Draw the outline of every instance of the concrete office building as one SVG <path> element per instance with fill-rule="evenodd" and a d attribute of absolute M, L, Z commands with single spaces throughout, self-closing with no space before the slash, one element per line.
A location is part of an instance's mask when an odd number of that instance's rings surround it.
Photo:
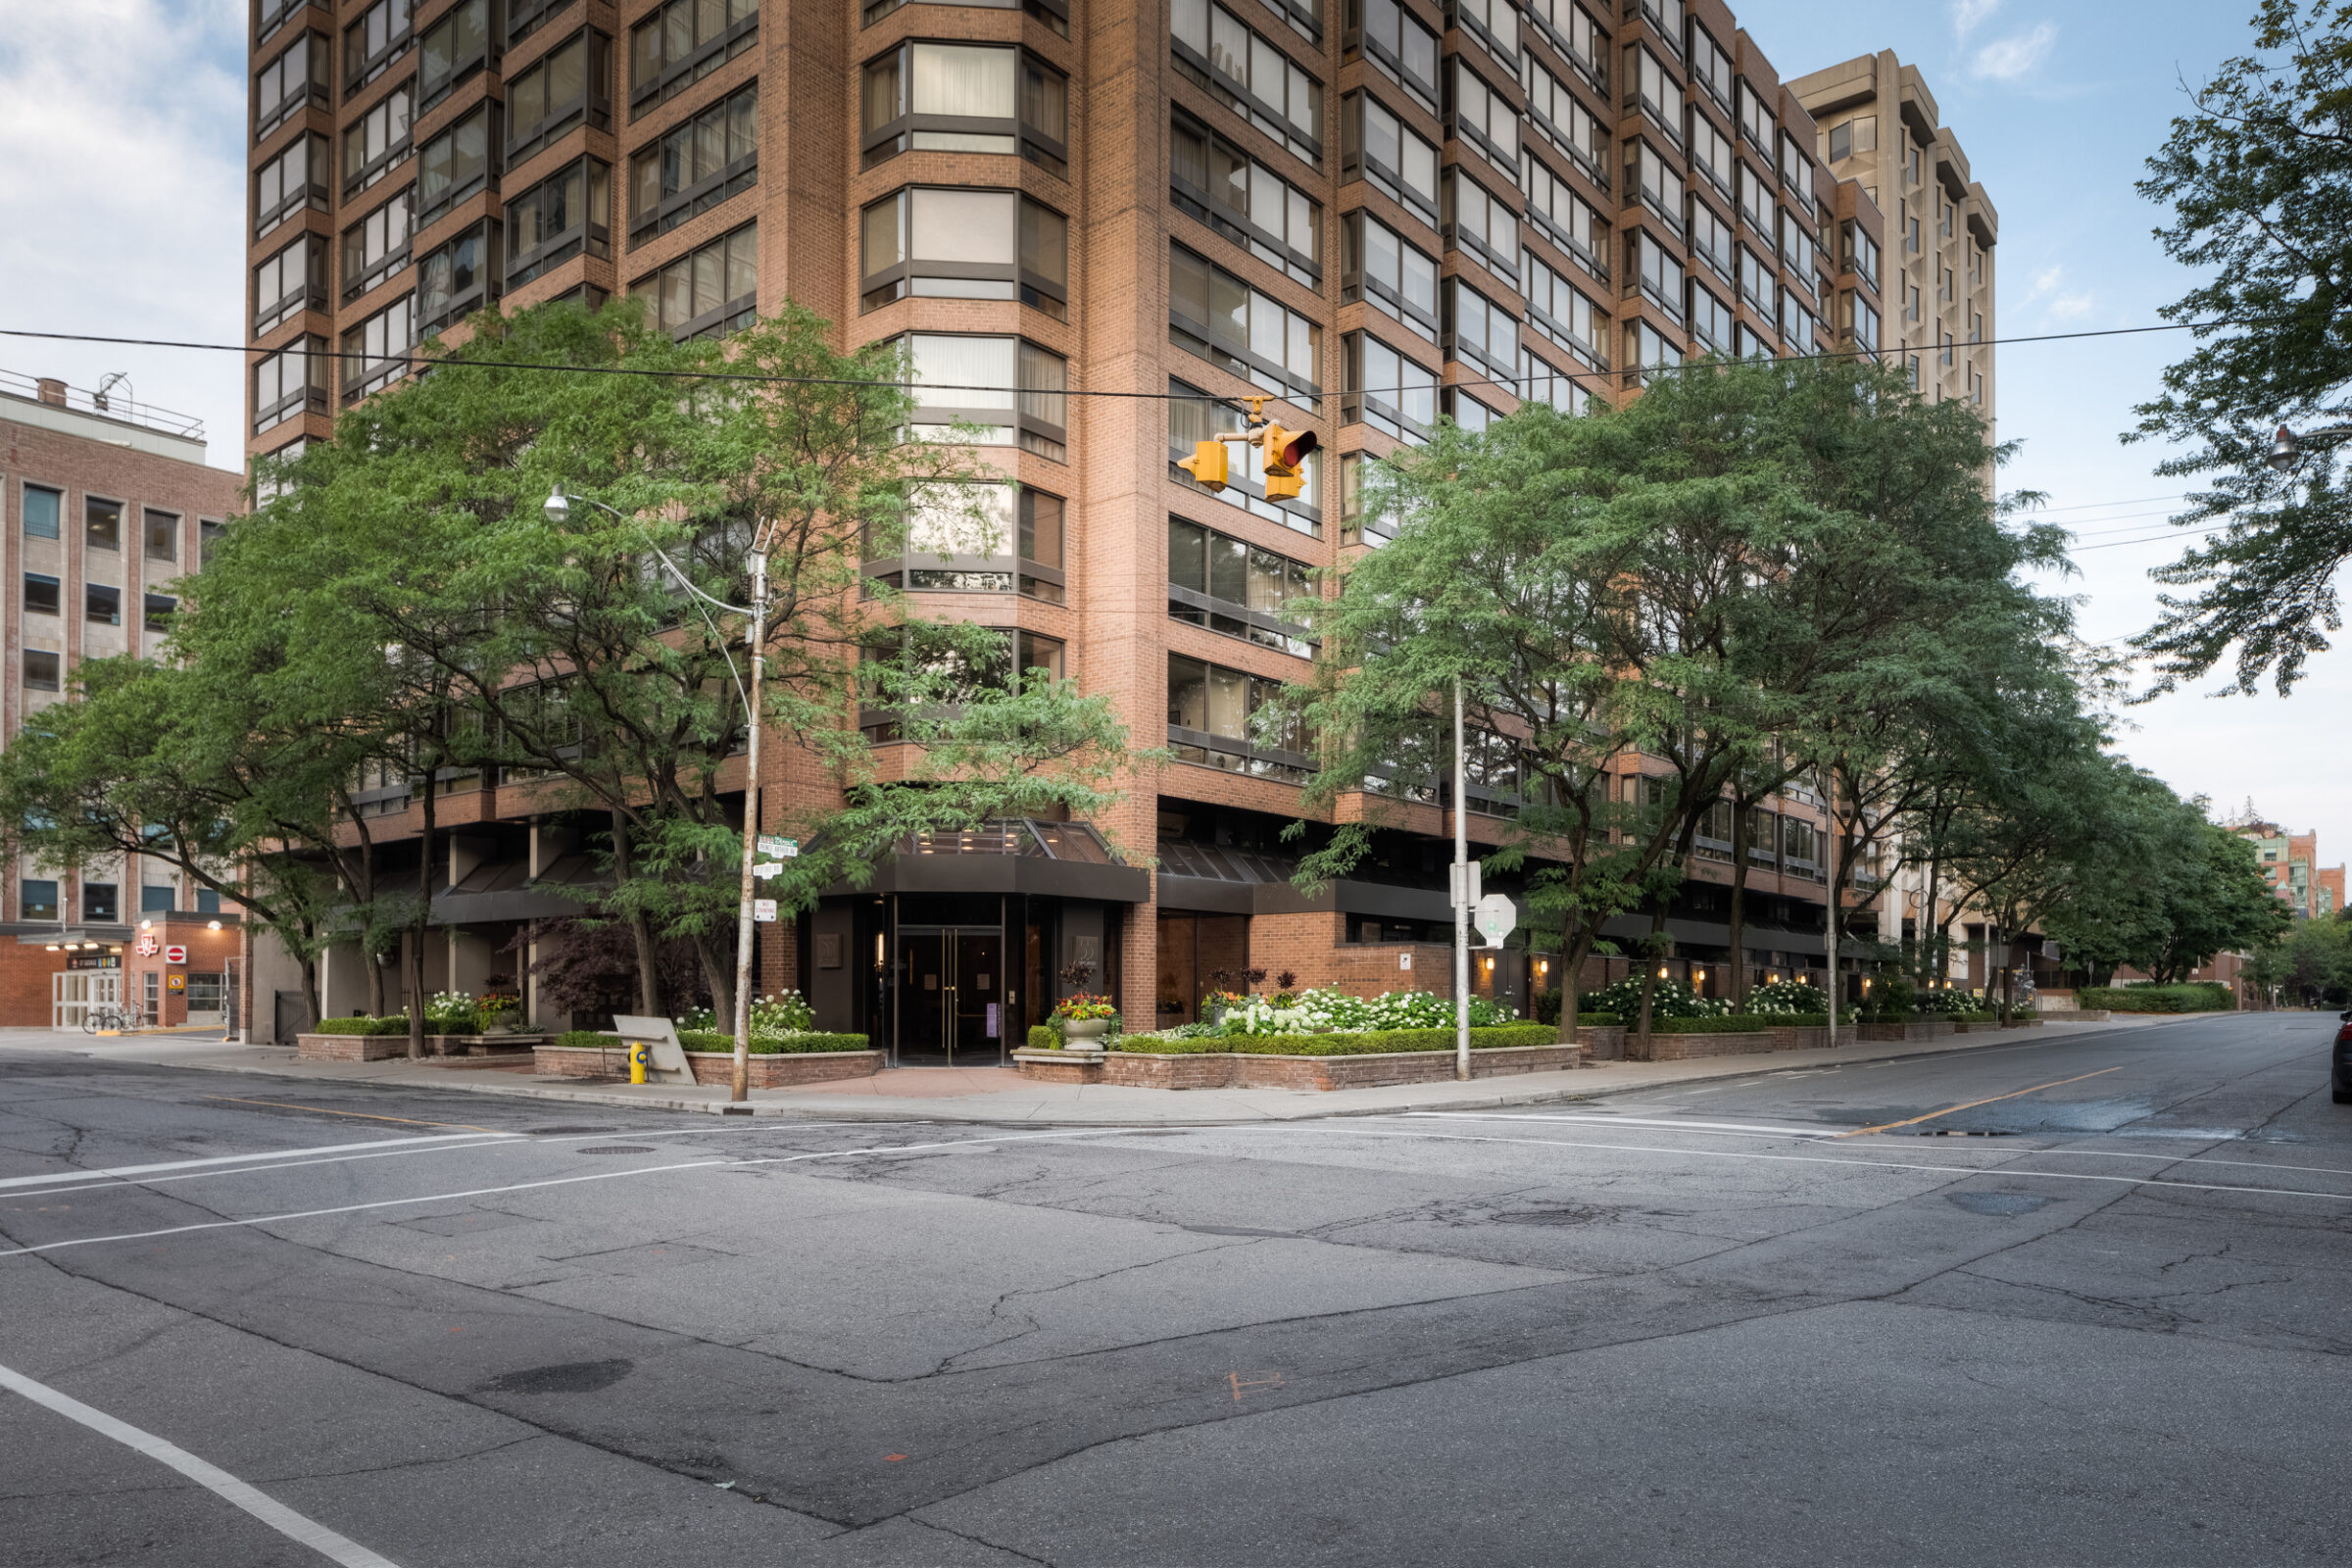
<path fill-rule="evenodd" d="M 927 613 L 1004 627 L 1023 657 L 1113 696 L 1136 740 L 1176 752 L 1101 823 L 1016 823 L 918 845 L 796 927 L 763 929 L 762 983 L 801 985 L 830 1026 L 865 1028 L 906 1059 L 995 1059 L 1089 961 L 1134 1026 L 1195 1017 L 1201 993 L 1249 968 L 1368 989 L 1448 986 L 1447 817 L 1417 804 L 1359 875 L 1309 901 L 1287 882 L 1303 754 L 1250 734 L 1250 711 L 1314 653 L 1270 608 L 1319 568 L 1382 545 L 1388 525 L 1353 505 L 1360 463 L 1453 417 L 1474 426 L 1529 398 L 1623 397 L 1642 369 L 1702 354 L 1801 354 L 1881 346 L 1887 225 L 1860 182 L 1831 172 L 1814 119 L 1718 0 L 1173 0 L 1141 8 L 1066 0 L 963 4 L 776 0 L 257 0 L 254 13 L 252 451 L 280 452 L 327 435 L 333 412 L 398 377 L 397 353 L 485 304 L 633 293 L 674 333 L 715 333 L 793 299 L 833 319 L 846 342 L 905 337 L 923 378 L 1019 389 L 923 398 L 926 422 L 980 421 L 1019 490 L 998 557 L 872 562 Z M 460 782 L 429 876 L 449 937 L 428 956 L 428 989 L 513 975 L 524 921 L 575 907 L 581 834 L 561 817 L 502 814 L 496 779 Z M 1759 823 L 1748 961 L 1760 976 L 1822 964 L 1818 804 L 1791 795 Z M 1270 501 L 1253 473 L 1211 495 L 1172 465 L 1262 392 L 1280 422 L 1320 436 L 1301 497 Z M 1685 969 L 1721 971 L 1724 833 L 1677 916 Z M 1471 838 L 1491 843 L 1517 786 L 1507 760 L 1470 789 Z M 1508 952 L 1476 982 L 1508 996 L 1560 979 Z M 398 783 L 373 802 L 379 839 L 416 821 Z M 769 802 L 827 787 L 788 757 L 770 777 Z M 327 1006 L 357 1006 L 365 976 L 337 955 Z M 1070 396 L 1074 389 L 1179 394 L 1169 402 Z"/>
<path fill-rule="evenodd" d="M 0 737 L 13 738 L 46 706 L 68 700 L 77 668 L 85 660 L 157 653 L 177 601 L 173 581 L 199 568 L 210 542 L 242 504 L 240 474 L 208 466 L 200 421 L 133 401 L 124 382 L 94 392 L 0 369 L 0 618 L 5 621 L 6 678 L 0 689 Z M 141 855 L 60 868 L 19 854 L 6 865 L 0 906 L 0 1025 L 79 1028 L 86 1004 L 133 1001 L 176 1022 L 218 1023 L 234 1011 L 238 970 L 233 938 L 223 942 L 214 923 L 234 930 L 237 915 L 168 863 Z M 174 965 L 141 962 L 134 934 L 142 922 L 193 956 Z"/>

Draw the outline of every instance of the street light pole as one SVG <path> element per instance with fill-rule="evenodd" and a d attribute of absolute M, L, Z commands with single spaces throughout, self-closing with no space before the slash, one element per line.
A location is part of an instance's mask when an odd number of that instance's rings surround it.
<path fill-rule="evenodd" d="M 1453 802 L 1455 849 L 1453 887 L 1455 919 L 1453 984 L 1455 994 L 1456 1078 L 1462 1082 L 1470 1080 L 1469 1003 L 1469 959 L 1468 939 L 1472 906 L 1476 900 L 1467 851 L 1463 702 L 1462 683 L 1457 676 L 1453 690 L 1454 748 L 1453 770 Z"/>

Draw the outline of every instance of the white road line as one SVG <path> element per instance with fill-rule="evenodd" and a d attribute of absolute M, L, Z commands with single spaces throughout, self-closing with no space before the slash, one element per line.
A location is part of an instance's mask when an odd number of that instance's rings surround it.
<path fill-rule="evenodd" d="M 561 1178 L 237 1219 L 198 1223 L 148 1231 L 79 1238 L 0 1250 L 0 1258 L 37 1254 L 72 1248 L 119 1242 L 147 1240 L 219 1229 L 242 1228 L 396 1207 L 453 1201 L 472 1198 L 697 1169 L 735 1168 L 849 1157 L 858 1155 L 950 1151 L 1030 1141 L 1105 1136 L 1134 1131 L 1130 1128 L 1101 1128 L 987 1139 L 958 1140 L 925 1145 L 886 1146 L 781 1156 L 704 1160 L 611 1170 Z"/>
<path fill-rule="evenodd" d="M 0 1190 L 90 1181 L 94 1178 L 113 1179 L 137 1177 L 151 1173 L 365 1151 L 371 1152 L 399 1146 L 436 1145 L 463 1142 L 482 1143 L 519 1139 L 519 1134 L 471 1132 L 467 1133 L 378 1140 L 114 1167 L 80 1169 L 0 1179 Z"/>
<path fill-rule="evenodd" d="M 1408 1117 L 1464 1119 L 1520 1122 L 1544 1122 L 1651 1127 L 1687 1131 L 1817 1139 L 1836 1137 L 1849 1129 L 1823 1127 L 1795 1127 L 1703 1122 L 1606 1115 L 1545 1114 L 1515 1115 L 1478 1112 L 1407 1112 Z"/>
<path fill-rule="evenodd" d="M 252 1486 L 161 1438 L 134 1427 L 6 1367 L 0 1365 L 0 1386 L 175 1470 L 286 1536 L 345 1568 L 398 1568 L 391 1561 L 282 1504 Z"/>

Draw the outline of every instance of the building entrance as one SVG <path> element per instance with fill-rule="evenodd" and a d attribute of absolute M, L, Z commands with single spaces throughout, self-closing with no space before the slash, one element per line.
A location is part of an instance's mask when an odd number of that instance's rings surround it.
<path fill-rule="evenodd" d="M 83 1029 L 87 1012 L 94 1006 L 116 1006 L 122 1001 L 121 969 L 97 970 L 82 969 L 58 972 L 52 975 L 52 1027 L 57 1030 L 78 1032 Z"/>
<path fill-rule="evenodd" d="M 898 1065 L 1002 1065 L 1005 1059 L 1005 948 L 1002 927 L 902 928 L 898 932 L 899 960 L 896 1057 Z"/>

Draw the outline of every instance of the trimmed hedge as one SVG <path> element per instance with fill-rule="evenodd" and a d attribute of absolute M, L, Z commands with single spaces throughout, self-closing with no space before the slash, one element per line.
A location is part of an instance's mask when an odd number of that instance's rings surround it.
<path fill-rule="evenodd" d="M 871 1049 L 867 1036 L 859 1034 L 812 1032 L 787 1035 L 753 1035 L 748 1049 L 752 1054 L 861 1052 Z M 729 1032 L 687 1030 L 677 1032 L 681 1046 L 689 1052 L 732 1054 L 735 1048 L 734 1036 Z"/>
<path fill-rule="evenodd" d="M 554 1047 L 562 1049 L 618 1049 L 621 1043 L 615 1038 L 593 1030 L 571 1030 L 562 1034 L 552 1043 Z"/>
<path fill-rule="evenodd" d="M 1183 1040 L 1131 1036 L 1114 1042 L 1118 1051 L 1137 1054 L 1228 1054 L 1319 1056 L 1434 1052 L 1455 1049 L 1456 1041 L 1454 1030 L 1432 1028 L 1310 1035 L 1233 1036 Z M 1550 1025 L 1524 1023 L 1472 1028 L 1469 1035 L 1472 1049 L 1483 1050 L 1557 1045 L 1557 1028 Z"/>
<path fill-rule="evenodd" d="M 350 1036 L 383 1036 L 408 1035 L 410 1027 L 408 1018 L 404 1015 L 389 1017 L 330 1017 L 318 1020 L 309 1032 L 323 1035 Z"/>
<path fill-rule="evenodd" d="M 1587 1012 L 1580 1010 L 1577 1017 L 1577 1024 L 1579 1028 L 1615 1026 L 1625 1021 L 1619 1015 L 1608 1012 Z M 1556 1028 L 1558 1017 L 1556 1012 L 1551 1024 Z"/>
<path fill-rule="evenodd" d="M 1767 1032 L 1773 1028 L 1786 1026 L 1780 1018 L 1751 1015 L 1725 1015 L 1710 1017 L 1652 1018 L 1651 1029 L 1652 1034 L 1703 1034 Z M 1795 1015 L 1789 1015 L 1788 1023 L 1792 1026 L 1796 1021 Z"/>
<path fill-rule="evenodd" d="M 1059 1050 L 1063 1043 L 1058 1033 L 1048 1025 L 1036 1025 L 1027 1030 L 1027 1050 Z"/>
<path fill-rule="evenodd" d="M 2217 1010 L 2235 1010 L 2235 1002 L 2229 988 L 2217 983 L 2082 989 L 2075 995 L 2078 1008 L 2145 1013 L 2180 1013 Z"/>

